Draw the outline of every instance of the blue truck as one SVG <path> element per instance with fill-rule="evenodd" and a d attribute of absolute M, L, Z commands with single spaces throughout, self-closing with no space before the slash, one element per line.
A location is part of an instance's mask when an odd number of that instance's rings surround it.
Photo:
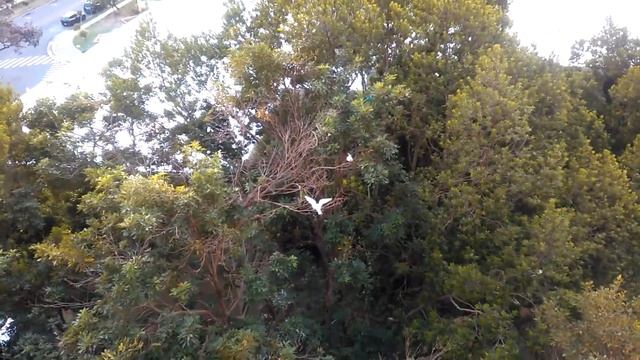
<path fill-rule="evenodd" d="M 89 15 L 98 13 L 105 9 L 105 3 L 108 1 L 104 0 L 85 0 L 84 5 L 84 12 Z"/>

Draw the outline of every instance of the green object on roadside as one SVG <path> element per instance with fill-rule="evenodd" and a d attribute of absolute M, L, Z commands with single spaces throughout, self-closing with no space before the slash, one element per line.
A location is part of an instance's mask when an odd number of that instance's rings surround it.
<path fill-rule="evenodd" d="M 98 43 L 98 39 L 101 35 L 106 34 L 123 25 L 122 19 L 128 16 L 137 15 L 137 2 L 133 1 L 124 6 L 119 10 L 107 15 L 103 18 L 79 31 L 73 38 L 73 45 L 82 52 L 85 52 Z"/>
<path fill-rule="evenodd" d="M 116 16 L 108 16 L 94 25 L 80 31 L 76 35 L 73 39 L 74 46 L 84 53 L 86 51 L 97 43 L 97 39 L 99 35 L 108 33 L 121 26 L 122 24 Z"/>

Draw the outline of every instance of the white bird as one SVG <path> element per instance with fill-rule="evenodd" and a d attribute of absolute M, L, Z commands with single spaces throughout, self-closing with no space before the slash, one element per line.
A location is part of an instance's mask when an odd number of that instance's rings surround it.
<path fill-rule="evenodd" d="M 319 214 L 317 215 L 322 215 L 322 210 L 321 210 L 324 205 L 332 200 L 332 198 L 323 198 L 316 202 L 316 200 L 308 196 L 305 196 L 306 201 L 310 204 L 313 209 Z"/>
<path fill-rule="evenodd" d="M 351 154 L 349 153 L 348 152 L 346 159 L 347 162 L 352 162 L 354 160 Z"/>

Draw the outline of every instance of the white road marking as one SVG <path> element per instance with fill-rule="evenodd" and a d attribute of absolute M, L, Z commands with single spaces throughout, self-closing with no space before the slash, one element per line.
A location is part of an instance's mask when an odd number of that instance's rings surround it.
<path fill-rule="evenodd" d="M 7 69 L 32 66 L 48 64 L 53 64 L 56 60 L 46 55 L 38 55 L 40 56 L 20 57 L 0 60 L 0 69 Z"/>
<path fill-rule="evenodd" d="M 24 64 L 30 60 L 32 58 L 19 58 L 12 62 L 8 64 L 7 64 L 5 68 L 13 68 L 22 67 L 23 65 Z"/>
<path fill-rule="evenodd" d="M 60 69 L 61 69 L 67 64 L 63 63 L 56 62 L 48 69 L 46 73 L 40 81 L 42 82 L 40 83 L 52 83 L 56 78 L 61 76 Z"/>
<path fill-rule="evenodd" d="M 0 62 L 0 68 L 7 68 L 5 67 L 12 65 L 10 64 L 18 63 L 20 60 L 20 58 L 9 58 L 11 59 L 7 59 Z"/>
<path fill-rule="evenodd" d="M 47 56 L 48 57 L 43 57 L 36 61 L 34 64 L 35 65 L 48 64 L 53 62 L 51 61 L 55 61 L 55 60 Z"/>
<path fill-rule="evenodd" d="M 31 66 L 35 64 L 35 62 L 42 60 L 41 58 L 29 58 L 29 59 L 22 63 L 21 66 Z"/>

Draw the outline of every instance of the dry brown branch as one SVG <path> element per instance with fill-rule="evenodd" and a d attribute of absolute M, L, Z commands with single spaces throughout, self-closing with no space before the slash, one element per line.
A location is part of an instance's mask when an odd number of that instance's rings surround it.
<path fill-rule="evenodd" d="M 286 105 L 286 115 L 280 117 L 275 113 L 264 110 L 258 111 L 261 123 L 269 141 L 263 148 L 255 153 L 253 159 L 243 164 L 239 170 L 240 174 L 236 177 L 236 181 L 247 180 L 253 185 L 243 194 L 241 203 L 244 208 L 260 203 L 270 204 L 277 208 L 284 208 L 298 213 L 309 214 L 315 213 L 304 199 L 304 194 L 315 198 L 322 197 L 331 197 L 332 201 L 323 208 L 329 210 L 341 204 L 345 195 L 339 186 L 334 188 L 335 193 L 327 193 L 326 189 L 334 183 L 337 173 L 343 172 L 351 167 L 352 163 L 346 161 L 344 157 L 336 163 L 335 158 L 324 155 L 318 150 L 327 139 L 322 136 L 313 119 L 302 114 L 302 98 L 292 95 Z"/>
<path fill-rule="evenodd" d="M 449 296 L 449 298 L 450 302 L 454 305 L 457 310 L 464 312 L 472 313 L 477 315 L 478 314 L 482 314 L 482 311 L 477 310 L 471 305 L 465 302 L 464 303 L 469 306 L 471 307 L 467 308 L 463 308 L 458 305 L 454 299 L 454 297 L 453 296 Z M 462 302 L 464 301 L 459 300 Z"/>

